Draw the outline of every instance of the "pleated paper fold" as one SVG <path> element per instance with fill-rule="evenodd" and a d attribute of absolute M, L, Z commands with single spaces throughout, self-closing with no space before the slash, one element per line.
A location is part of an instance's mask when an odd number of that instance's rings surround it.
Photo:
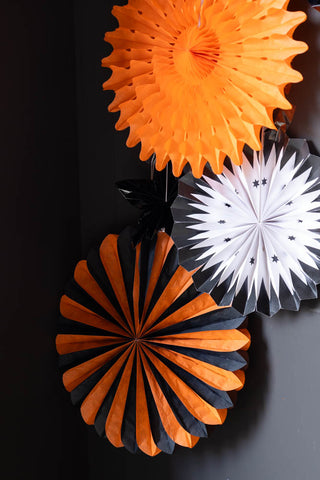
<path fill-rule="evenodd" d="M 205 424 L 219 425 L 224 422 L 231 400 L 227 392 L 241 389 L 244 383 L 245 358 L 241 351 L 248 348 L 250 341 L 249 332 L 242 325 L 245 319 L 232 308 L 219 308 L 209 294 L 199 294 L 194 287 L 191 274 L 178 264 L 177 251 L 170 236 L 161 232 L 151 240 L 145 239 L 134 248 L 130 230 L 125 230 L 120 236 L 108 235 L 98 251 L 93 251 L 86 261 L 78 262 L 73 279 L 61 300 L 61 319 L 56 343 L 61 365 L 64 370 L 63 381 L 74 403 L 80 403 L 82 416 L 87 424 L 93 425 L 99 434 L 106 437 L 116 447 L 124 446 L 133 453 L 139 449 L 152 457 L 161 451 L 172 453 L 175 443 L 190 448 L 196 444 L 199 438 L 207 435 Z"/>
<path fill-rule="evenodd" d="M 320 281 L 320 157 L 310 154 L 307 142 L 302 139 L 288 139 L 284 132 L 267 130 L 263 135 L 263 148 L 261 153 L 247 149 L 243 156 L 242 166 L 226 164 L 221 175 L 216 175 L 208 168 L 201 179 L 196 179 L 189 173 L 180 179 L 178 196 L 172 207 L 175 222 L 172 234 L 178 248 L 180 262 L 188 271 L 197 269 L 192 278 L 199 291 L 210 293 L 219 305 L 232 305 L 243 314 L 258 311 L 271 316 L 280 309 L 299 310 L 301 300 L 317 297 L 317 285 Z"/>
<path fill-rule="evenodd" d="M 262 126 L 274 128 L 272 113 L 275 108 L 290 109 L 291 105 L 285 97 L 284 89 L 287 84 L 302 81 L 302 75 L 290 67 L 293 57 L 307 49 L 307 44 L 292 39 L 293 31 L 306 17 L 305 13 L 286 11 L 288 1 L 270 0 L 249 1 L 237 0 L 162 0 L 156 2 L 148 0 L 129 0 L 128 5 L 113 7 L 113 14 L 118 19 L 119 27 L 113 32 L 107 32 L 105 38 L 113 47 L 113 52 L 103 60 L 102 65 L 112 70 L 112 75 L 104 85 L 104 89 L 115 91 L 115 98 L 108 108 L 112 112 L 121 112 L 116 125 L 117 130 L 130 129 L 127 145 L 131 147 L 141 142 L 140 159 L 145 160 L 156 153 L 156 168 L 161 171 L 171 159 L 174 175 L 179 177 L 184 166 L 189 162 L 194 176 L 199 178 L 207 161 L 215 173 L 221 173 L 226 155 L 238 166 L 242 161 L 242 149 L 245 144 L 258 151 L 261 147 L 259 135 Z"/>

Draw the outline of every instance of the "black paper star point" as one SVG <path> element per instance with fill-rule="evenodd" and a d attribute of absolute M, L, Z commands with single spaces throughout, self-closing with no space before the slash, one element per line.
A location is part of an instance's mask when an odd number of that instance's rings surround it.
<path fill-rule="evenodd" d="M 161 229 L 170 235 L 173 224 L 173 220 L 170 207 L 177 195 L 178 189 L 178 182 L 177 178 L 173 176 L 170 165 L 167 170 L 160 171 L 154 170 L 153 179 L 131 179 L 117 182 L 116 185 L 123 196 L 128 200 L 130 204 L 139 209 L 141 212 L 136 228 L 136 235 L 132 237 L 137 244 L 144 236 L 151 238 Z"/>

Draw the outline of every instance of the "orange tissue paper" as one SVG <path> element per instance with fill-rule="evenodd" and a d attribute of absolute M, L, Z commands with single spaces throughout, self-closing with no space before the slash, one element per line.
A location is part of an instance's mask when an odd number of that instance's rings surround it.
<path fill-rule="evenodd" d="M 294 56 L 307 50 L 307 44 L 292 39 L 293 31 L 306 17 L 305 13 L 287 11 L 288 0 L 130 0 L 126 6 L 114 6 L 112 13 L 118 19 L 119 27 L 115 31 L 106 33 L 105 38 L 113 47 L 112 53 L 102 61 L 102 65 L 112 70 L 111 76 L 104 84 L 104 90 L 115 90 L 115 98 L 109 106 L 111 112 L 121 111 L 116 126 L 116 130 L 130 129 L 127 144 L 130 148 L 141 142 L 140 160 L 146 161 L 152 154 L 156 154 L 156 168 L 161 171 L 171 159 L 174 176 L 179 176 L 184 166 L 189 162 L 194 176 L 199 178 L 207 161 L 215 173 L 222 173 L 224 158 L 229 157 L 237 165 L 242 164 L 242 149 L 246 143 L 254 150 L 261 150 L 260 131 L 262 126 L 274 128 L 272 117 L 274 108 L 289 110 L 291 106 L 284 94 L 286 84 L 302 81 L 302 75 L 290 66 Z"/>

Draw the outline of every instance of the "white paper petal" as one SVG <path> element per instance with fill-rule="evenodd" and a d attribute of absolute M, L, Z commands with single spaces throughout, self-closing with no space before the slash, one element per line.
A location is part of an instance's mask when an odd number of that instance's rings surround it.
<path fill-rule="evenodd" d="M 190 172 L 180 180 L 179 195 L 180 209 L 172 207 L 175 222 L 179 223 L 179 232 L 175 223 L 172 235 L 179 249 L 181 264 L 190 270 L 201 266 L 194 275 L 195 284 L 202 291 L 209 291 L 219 304 L 232 303 L 244 314 L 256 310 L 271 316 L 281 308 L 298 309 L 302 299 L 317 297 L 316 286 L 320 281 L 320 158 L 310 154 L 306 141 L 299 139 L 289 139 L 279 132 L 265 130 L 263 138 L 263 149 L 259 152 L 253 152 L 248 149 L 241 166 L 225 165 L 222 175 L 215 175 L 207 168 L 202 179 L 194 179 Z M 181 223 L 187 228 L 182 230 Z M 185 204 L 181 210 L 182 200 Z"/>

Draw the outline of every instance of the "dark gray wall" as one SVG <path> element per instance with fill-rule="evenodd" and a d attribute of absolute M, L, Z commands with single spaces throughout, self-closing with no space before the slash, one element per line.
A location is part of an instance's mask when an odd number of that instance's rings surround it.
<path fill-rule="evenodd" d="M 68 394 L 64 391 L 58 370 L 54 342 L 59 297 L 78 259 L 85 256 L 92 245 L 98 244 L 107 233 L 117 233 L 136 218 L 137 212 L 126 203 L 114 187 L 115 180 L 149 175 L 148 167 L 138 160 L 138 149 L 125 148 L 126 132 L 115 132 L 114 125 L 117 116 L 106 111 L 113 94 L 102 92 L 101 85 L 108 73 L 99 67 L 101 59 L 108 51 L 102 35 L 116 25 L 111 13 L 112 0 L 50 2 L 46 0 L 1 0 L 0 5 L 0 45 L 4 68 L 0 83 L 5 114 L 1 116 L 1 188 L 2 226 L 0 239 L 2 248 L 1 349 L 1 478 L 8 480 L 88 480 L 145 478 L 174 480 L 318 480 L 320 476 L 320 453 L 318 401 L 320 394 L 319 369 L 320 309 L 318 301 L 306 302 L 298 313 L 283 312 L 270 319 L 251 315 L 249 325 L 253 340 L 246 385 L 239 394 L 236 408 L 230 411 L 224 426 L 211 429 L 208 440 L 203 440 L 191 451 L 178 447 L 172 456 L 160 455 L 153 459 L 115 449 L 83 423 L 78 408 L 72 407 Z M 295 65 L 305 74 L 304 82 L 292 88 L 291 97 L 298 107 L 290 134 L 313 140 L 313 151 L 320 150 L 319 80 L 320 14 L 313 13 L 306 24 L 298 29 L 296 36 L 309 42 L 311 51 L 295 60 Z M 292 0 L 291 7 L 306 10 L 307 0 Z"/>
<path fill-rule="evenodd" d="M 122 228 L 136 218 L 136 210 L 125 201 L 114 186 L 114 182 L 121 179 L 139 177 L 149 175 L 149 167 L 138 160 L 139 148 L 129 149 L 125 145 L 127 132 L 116 132 L 113 126 L 119 114 L 108 114 L 107 107 L 114 95 L 110 92 L 103 92 L 102 85 L 108 75 L 107 69 L 101 68 L 101 60 L 111 50 L 104 41 L 104 33 L 109 29 L 116 28 L 117 23 L 111 13 L 113 3 L 109 0 L 77 1 L 74 8 L 76 35 L 76 53 L 77 67 L 76 78 L 77 82 L 78 156 L 79 161 L 82 238 L 83 254 L 87 253 L 89 247 L 101 241 L 108 232 L 119 233 Z"/>
<path fill-rule="evenodd" d="M 86 428 L 79 420 L 79 413 L 70 405 L 69 396 L 62 388 L 54 342 L 59 298 L 81 252 L 78 174 L 76 143 L 75 63 L 74 56 L 73 3 L 65 0 L 59 7 L 53 2 L 38 0 L 26 1 L 0 0 L 0 40 L 1 62 L 0 88 L 1 96 L 0 135 L 1 180 L 0 195 L 1 221 L 0 239 L 1 251 L 1 294 L 0 345 L 1 384 L 0 409 L 1 424 L 0 477 L 9 480 L 22 480 L 88 478 L 87 439 Z"/>

